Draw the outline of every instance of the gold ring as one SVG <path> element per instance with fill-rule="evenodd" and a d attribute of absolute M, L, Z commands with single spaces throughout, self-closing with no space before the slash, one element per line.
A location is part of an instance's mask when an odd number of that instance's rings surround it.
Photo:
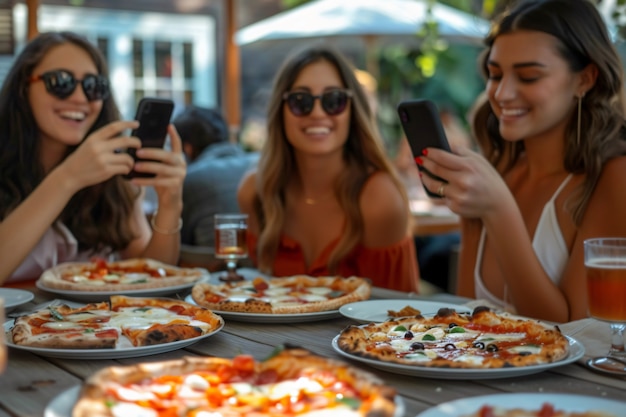
<path fill-rule="evenodd" d="M 440 197 L 445 198 L 445 186 L 448 184 L 444 182 L 442 182 L 437 191 L 437 193 Z"/>

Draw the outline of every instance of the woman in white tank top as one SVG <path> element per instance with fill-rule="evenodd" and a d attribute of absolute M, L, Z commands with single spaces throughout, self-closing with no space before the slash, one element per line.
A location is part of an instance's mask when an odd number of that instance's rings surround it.
<path fill-rule="evenodd" d="M 429 148 L 421 161 L 424 167 L 446 181 L 442 182 L 423 175 L 423 181 L 429 189 L 445 197 L 446 204 L 462 217 L 462 240 L 457 288 L 460 295 L 483 298 L 502 306 L 510 306 L 520 314 L 560 322 L 586 317 L 587 308 L 583 248 L 583 239 L 600 236 L 626 236 L 626 191 L 623 186 L 626 175 L 626 133 L 621 93 L 623 69 L 603 21 L 592 2 L 585 0 L 524 0 L 505 12 L 494 25 L 486 40 L 487 48 L 481 62 L 487 79 L 485 100 L 477 104 L 472 126 L 482 154 L 463 149 L 453 149 L 453 154 Z"/>

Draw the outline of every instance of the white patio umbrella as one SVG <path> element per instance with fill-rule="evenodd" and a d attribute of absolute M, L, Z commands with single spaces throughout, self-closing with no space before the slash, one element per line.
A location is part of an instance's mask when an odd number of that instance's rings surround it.
<path fill-rule="evenodd" d="M 423 0 L 317 0 L 278 14 L 245 27 L 236 32 L 235 39 L 239 45 L 246 45 L 257 42 L 285 39 L 355 36 L 377 37 L 382 36 L 403 36 L 416 34 L 427 17 L 427 2 Z M 453 40 L 478 42 L 488 33 L 489 23 L 483 19 L 436 2 L 432 7 L 432 16 L 437 23 L 439 32 L 442 37 Z"/>

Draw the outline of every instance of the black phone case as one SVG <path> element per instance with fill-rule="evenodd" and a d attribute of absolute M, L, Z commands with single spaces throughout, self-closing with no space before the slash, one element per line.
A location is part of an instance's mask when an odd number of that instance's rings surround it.
<path fill-rule="evenodd" d="M 168 99 L 152 98 L 143 98 L 139 102 L 135 119 L 140 122 L 140 126 L 131 132 L 131 135 L 140 138 L 143 147 L 163 148 L 167 134 L 167 130 L 174 107 L 173 101 Z M 148 178 L 154 177 L 154 174 L 137 172 L 133 170 L 124 177 L 129 179 L 137 177 Z M 135 152 L 136 148 L 129 148 L 128 152 L 137 162 L 142 159 L 136 157 Z"/>
<path fill-rule="evenodd" d="M 431 100 L 419 99 L 404 101 L 399 104 L 397 109 L 402 127 L 411 149 L 414 158 L 423 155 L 423 150 L 429 147 L 433 147 L 449 151 L 451 151 L 440 119 L 438 110 L 436 106 Z M 427 170 L 421 166 L 416 164 L 420 171 L 431 177 L 441 181 L 446 181 L 432 174 Z M 441 198 L 441 196 L 428 190 L 425 186 L 424 189 L 430 197 L 437 198 Z"/>

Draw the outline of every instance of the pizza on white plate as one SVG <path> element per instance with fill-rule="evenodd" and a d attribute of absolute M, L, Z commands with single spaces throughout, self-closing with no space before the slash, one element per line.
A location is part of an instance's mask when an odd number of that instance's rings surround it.
<path fill-rule="evenodd" d="M 231 359 L 214 357 L 187 357 L 175 360 L 105 368 L 87 379 L 72 412 L 72 417 L 124 417 L 131 416 L 154 417 L 178 416 L 199 417 L 270 417 L 293 417 L 297 416 L 320 417 L 392 417 L 396 413 L 395 390 L 383 384 L 378 377 L 337 360 L 317 356 L 302 348 L 286 348 L 267 360 L 258 362 L 250 355 L 238 355 Z"/>
<path fill-rule="evenodd" d="M 62 263 L 44 271 L 38 281 L 47 288 L 62 290 L 93 292 L 108 292 L 153 289 L 177 286 L 188 284 L 192 285 L 206 275 L 206 271 L 198 268 L 185 268 L 169 265 L 155 260 L 139 258 L 112 262 L 108 262 L 98 257 L 89 262 L 78 262 Z"/>
<path fill-rule="evenodd" d="M 54 349 L 110 349 L 157 345 L 182 340 L 190 339 L 218 331 L 224 324 L 223 319 L 205 308 L 178 300 L 162 298 L 139 298 L 118 295 L 112 296 L 110 302 L 93 303 L 80 307 L 71 307 L 66 305 L 54 306 L 18 317 L 9 332 L 10 339 L 15 345 Z"/>
<path fill-rule="evenodd" d="M 435 316 L 425 316 L 419 315 L 389 320 L 381 323 L 372 323 L 360 326 L 350 326 L 342 331 L 337 338 L 337 345 L 342 351 L 357 356 L 386 362 L 425 367 L 486 369 L 491 368 L 519 367 L 557 362 L 568 356 L 569 348 L 569 341 L 556 326 L 548 325 L 537 320 L 521 318 L 504 313 L 496 313 L 485 307 L 478 307 L 470 314 L 457 312 L 453 309 L 441 308 Z"/>
<path fill-rule="evenodd" d="M 275 314 L 294 314 L 318 312 L 336 310 L 344 304 L 369 299 L 371 292 L 371 285 L 369 281 L 363 278 L 355 277 L 313 277 L 302 275 L 280 278 L 270 278 L 258 277 L 252 280 L 214 284 L 202 282 L 195 284 L 191 293 L 193 299 L 197 304 L 216 311 L 250 313 Z"/>
<path fill-rule="evenodd" d="M 552 403 L 544 403 L 538 407 L 534 407 L 530 404 L 526 407 L 520 407 L 514 408 L 510 407 L 494 406 L 487 404 L 483 406 L 475 413 L 462 415 L 461 417 L 618 417 L 613 414 L 601 411 L 568 412 L 557 408 Z"/>

